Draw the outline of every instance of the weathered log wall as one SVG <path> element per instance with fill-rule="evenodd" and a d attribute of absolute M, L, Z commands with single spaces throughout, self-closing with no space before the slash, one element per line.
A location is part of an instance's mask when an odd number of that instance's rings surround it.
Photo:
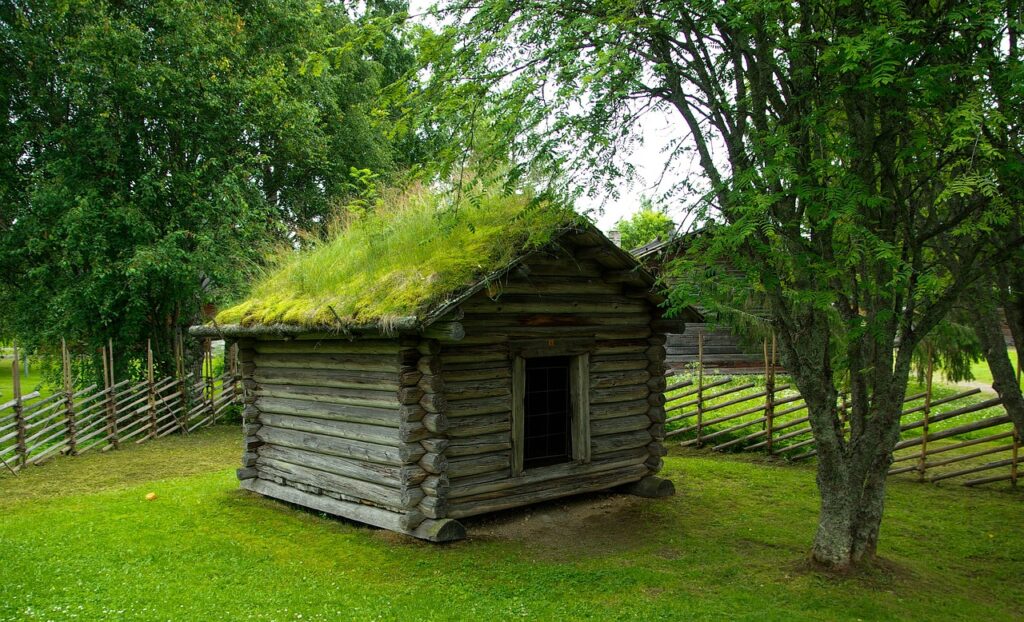
<path fill-rule="evenodd" d="M 599 246 L 589 248 L 586 239 L 580 239 L 578 248 L 532 258 L 502 281 L 461 304 L 465 337 L 458 342 L 443 342 L 441 354 L 449 425 L 448 516 L 458 518 L 637 481 L 660 469 L 664 428 L 664 335 L 651 332 L 653 305 L 644 297 L 645 290 L 630 287 L 634 281 L 628 270 L 616 271 L 613 258 L 601 256 Z M 590 462 L 570 463 L 512 475 L 512 362 L 516 352 L 563 354 L 567 343 L 574 353 L 583 347 L 589 354 Z"/>
<path fill-rule="evenodd" d="M 345 517 L 432 540 L 460 538 L 460 526 L 437 520 L 445 515 L 439 479 L 445 472 L 444 446 L 436 440 L 445 427 L 443 403 L 438 400 L 441 379 L 429 372 L 429 356 L 423 357 L 419 349 L 432 346 L 416 337 L 388 339 L 334 340 L 264 340 L 240 342 L 240 358 L 244 377 L 246 449 L 238 475 L 244 487 L 259 493 Z M 427 374 L 419 370 L 421 359 L 426 359 Z"/>

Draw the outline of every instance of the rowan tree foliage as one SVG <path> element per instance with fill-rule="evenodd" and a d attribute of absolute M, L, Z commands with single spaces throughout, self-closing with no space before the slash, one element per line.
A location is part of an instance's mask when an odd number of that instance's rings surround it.
<path fill-rule="evenodd" d="M 392 0 L 366 3 L 364 14 L 352 14 L 341 4 L 319 0 L 228 2 L 223 0 L 57 1 L 26 2 L 7 0 L 0 3 L 0 271 L 6 328 L 27 347 L 59 344 L 59 338 L 96 348 L 111 337 L 123 354 L 143 347 L 150 337 L 162 358 L 169 355 L 172 331 L 198 320 L 200 307 L 230 295 L 270 245 L 299 230 L 314 228 L 353 191 L 353 170 L 385 172 L 404 159 L 376 121 L 392 113 L 377 103 L 381 83 L 405 72 L 414 60 L 389 16 L 404 8 Z M 339 50 L 329 65 L 313 66 L 310 59 L 325 49 Z"/>
<path fill-rule="evenodd" d="M 626 173 L 616 155 L 637 142 L 635 121 L 653 107 L 673 114 L 702 173 L 704 192 L 694 204 L 693 217 L 709 231 L 676 270 L 683 283 L 671 293 L 674 305 L 737 306 L 738 298 L 761 297 L 778 338 L 782 360 L 806 400 L 817 447 L 821 512 L 811 556 L 826 566 L 842 569 L 874 558 L 884 506 L 886 474 L 899 433 L 899 414 L 915 349 L 977 280 L 1021 244 L 1020 202 L 1008 199 L 1006 187 L 1021 187 L 1021 145 L 1014 132 L 1024 90 L 1015 35 L 1021 20 L 1018 3 L 981 0 L 912 2 L 877 0 L 836 2 L 759 0 L 673 2 L 653 0 L 582 0 L 529 3 L 500 0 L 454 0 L 440 5 L 437 18 L 447 26 L 432 43 L 434 95 L 461 102 L 446 109 L 456 127 L 470 133 L 475 109 L 503 111 L 493 129 L 523 162 L 587 171 L 599 181 Z M 836 397 L 844 384 L 851 392 L 848 424 L 840 417 Z"/>

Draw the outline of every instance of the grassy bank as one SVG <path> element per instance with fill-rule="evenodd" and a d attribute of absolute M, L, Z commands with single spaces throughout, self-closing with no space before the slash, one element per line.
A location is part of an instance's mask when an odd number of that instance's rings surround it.
<path fill-rule="evenodd" d="M 94 454 L 55 462 L 0 481 L 0 620 L 129 619 L 333 620 L 340 619 L 584 619 L 931 620 L 1010 619 L 1024 617 L 1024 526 L 1019 520 L 1023 497 L 1006 489 L 972 490 L 892 482 L 880 550 L 888 565 L 856 578 L 828 579 L 808 570 L 802 560 L 816 524 L 814 473 L 809 467 L 767 464 L 757 457 L 691 453 L 668 456 L 665 473 L 676 482 L 678 496 L 660 501 L 604 494 L 468 521 L 469 540 L 441 547 L 297 510 L 238 490 L 231 471 L 240 447 L 236 430 L 222 427 L 184 438 L 171 438 L 107 455 Z M 159 497 L 145 502 L 148 491 Z"/>

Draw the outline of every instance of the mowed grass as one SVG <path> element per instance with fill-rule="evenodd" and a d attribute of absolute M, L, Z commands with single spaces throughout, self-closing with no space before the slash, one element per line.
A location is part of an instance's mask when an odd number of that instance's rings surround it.
<path fill-rule="evenodd" d="M 13 358 L 9 356 L 0 357 L 0 403 L 5 403 L 13 398 L 13 379 L 12 372 Z M 33 365 L 29 366 L 30 374 L 26 377 L 22 371 L 21 382 L 21 388 L 23 396 L 32 392 L 38 389 L 43 396 L 51 394 L 52 390 L 43 384 L 43 378 L 37 372 Z"/>
<path fill-rule="evenodd" d="M 990 387 L 993 380 L 990 368 L 985 360 L 975 361 L 971 366 L 971 372 L 975 383 L 981 383 Z M 1011 362 L 1015 370 L 1019 362 L 1015 348 L 1008 348 Z"/>
<path fill-rule="evenodd" d="M 480 620 L 526 618 L 546 620 L 679 620 L 686 619 L 775 620 L 933 620 L 1020 619 L 1024 614 L 1024 529 L 1021 494 L 1006 487 L 983 490 L 929 486 L 900 481 L 891 483 L 880 553 L 887 561 L 879 568 L 854 577 L 830 578 L 810 570 L 803 560 L 816 524 L 817 504 L 813 469 L 769 464 L 756 457 L 672 451 L 664 472 L 678 486 L 675 498 L 656 500 L 603 494 L 467 521 L 470 539 L 442 547 L 310 513 L 238 490 L 232 467 L 241 448 L 235 428 L 216 428 L 185 438 L 170 438 L 110 454 L 67 458 L 0 481 L 0 620 Z M 585 509 L 587 520 L 574 520 Z"/>

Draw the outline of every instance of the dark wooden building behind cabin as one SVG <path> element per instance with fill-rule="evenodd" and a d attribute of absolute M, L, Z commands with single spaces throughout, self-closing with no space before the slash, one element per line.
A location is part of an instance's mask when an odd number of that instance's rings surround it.
<path fill-rule="evenodd" d="M 685 332 L 666 334 L 666 363 L 671 369 L 682 370 L 698 362 L 699 354 L 698 340 L 703 339 L 703 363 L 706 368 L 723 373 L 744 373 L 763 372 L 765 363 L 763 344 L 752 343 L 724 324 L 711 322 L 705 311 L 698 306 L 696 311 L 702 317 L 685 323 Z M 677 235 L 665 240 L 657 239 L 650 243 L 630 251 L 650 272 L 659 273 L 665 264 L 678 256 L 685 248 L 686 235 Z"/>

